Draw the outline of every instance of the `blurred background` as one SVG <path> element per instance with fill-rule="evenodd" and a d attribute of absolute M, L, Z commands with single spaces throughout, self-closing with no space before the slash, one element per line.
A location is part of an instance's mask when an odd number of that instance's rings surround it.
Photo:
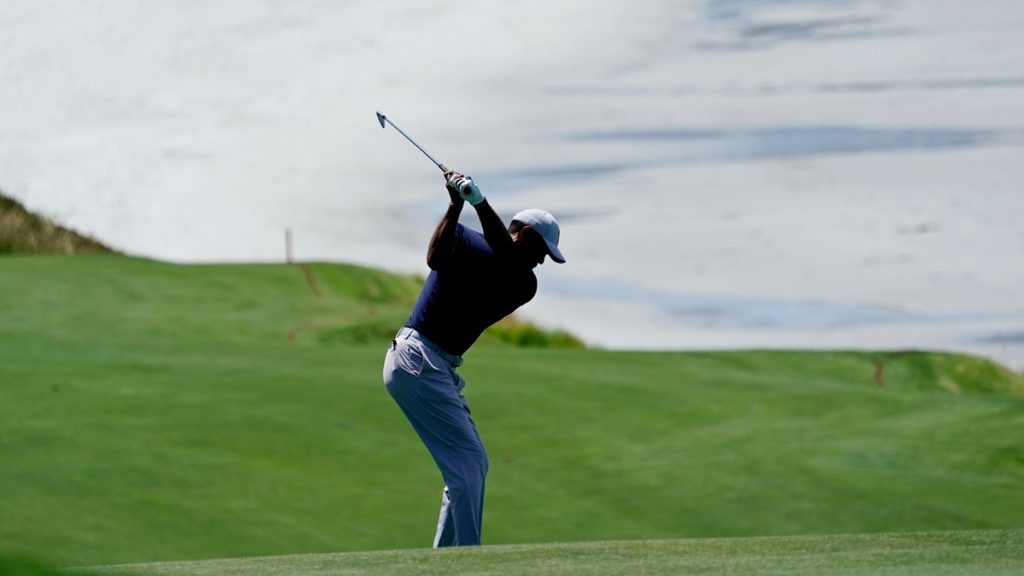
<path fill-rule="evenodd" d="M 0 190 L 32 209 L 129 254 L 177 262 L 283 261 L 286 229 L 291 229 L 297 259 L 357 262 L 398 272 L 423 273 L 426 241 L 447 200 L 438 171 L 396 133 L 380 130 L 373 112 L 384 111 L 445 164 L 473 176 L 505 218 L 525 207 L 548 208 L 561 221 L 567 265 L 541 267 L 541 291 L 523 315 L 546 327 L 568 329 L 592 345 L 614 348 L 926 348 L 981 353 L 1019 370 L 1024 368 L 1024 227 L 1024 8 L 1015 0 L 682 0 L 642 2 L 271 1 L 170 2 L 4 0 L 0 10 Z"/>

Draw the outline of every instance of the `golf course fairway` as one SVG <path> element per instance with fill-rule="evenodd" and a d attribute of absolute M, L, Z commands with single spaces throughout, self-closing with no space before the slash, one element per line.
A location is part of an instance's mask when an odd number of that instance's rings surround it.
<path fill-rule="evenodd" d="M 465 357 L 466 393 L 491 457 L 483 542 L 500 546 L 438 553 L 425 549 L 432 537 L 442 485 L 434 464 L 380 382 L 385 347 L 414 302 L 421 280 L 346 265 L 178 265 L 104 254 L 83 256 L 4 256 L 0 267 L 0 556 L 30 556 L 52 566 L 87 566 L 309 554 L 252 565 L 243 560 L 139 568 L 142 574 L 435 574 L 458 565 L 460 574 L 554 574 L 594 565 L 593 574 L 627 573 L 626 565 L 651 560 L 649 573 L 681 574 L 711 572 L 783 574 L 1021 574 L 1024 478 L 1024 378 L 981 358 L 928 352 L 761 351 L 652 353 L 552 347 L 559 339 L 526 339 L 542 347 L 512 346 L 500 330 L 490 332 Z"/>
<path fill-rule="evenodd" d="M 674 576 L 715 574 L 773 576 L 816 575 L 869 576 L 887 575 L 954 576 L 1014 576 L 1024 569 L 1024 530 L 958 532 L 675 540 L 534 545 L 487 546 L 478 548 L 308 555 L 136 565 L 92 569 L 91 574 L 149 576 L 361 576 L 392 574 L 415 576 L 445 576 L 452 574 L 507 576 L 555 576 L 574 573 L 592 576 L 632 575 L 636 574 Z"/>

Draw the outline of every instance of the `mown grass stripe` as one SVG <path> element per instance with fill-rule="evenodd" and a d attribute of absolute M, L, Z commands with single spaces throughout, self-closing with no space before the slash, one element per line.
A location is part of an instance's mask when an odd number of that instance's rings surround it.
<path fill-rule="evenodd" d="M 480 575 L 506 576 L 527 574 L 535 576 L 574 574 L 601 576 L 624 575 L 703 575 L 707 574 L 752 575 L 842 575 L 846 576 L 911 575 L 1005 576 L 1020 574 L 1024 567 L 1024 530 L 965 531 L 881 534 L 600 542 L 565 544 L 487 546 L 472 549 L 418 550 L 269 557 L 90 568 L 92 572 L 108 575 L 167 576 L 363 576 L 397 574 L 413 576 Z"/>

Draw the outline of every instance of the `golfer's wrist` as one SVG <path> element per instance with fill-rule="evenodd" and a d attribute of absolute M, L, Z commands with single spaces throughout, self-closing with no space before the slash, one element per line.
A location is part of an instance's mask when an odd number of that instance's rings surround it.
<path fill-rule="evenodd" d="M 468 203 L 475 207 L 479 206 L 481 204 L 486 201 L 486 198 L 478 188 L 474 187 L 473 193 L 469 194 L 463 195 L 463 199 Z"/>

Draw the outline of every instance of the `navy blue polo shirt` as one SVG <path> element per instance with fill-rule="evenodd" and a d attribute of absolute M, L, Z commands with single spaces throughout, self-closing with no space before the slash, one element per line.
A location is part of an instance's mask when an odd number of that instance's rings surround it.
<path fill-rule="evenodd" d="M 531 269 L 513 261 L 498 258 L 487 243 L 483 234 L 457 224 L 455 234 L 453 253 L 448 255 L 438 267 L 430 272 L 406 326 L 414 329 L 449 353 L 462 356 L 486 328 L 500 320 L 533 298 L 537 289 L 536 277 Z"/>

